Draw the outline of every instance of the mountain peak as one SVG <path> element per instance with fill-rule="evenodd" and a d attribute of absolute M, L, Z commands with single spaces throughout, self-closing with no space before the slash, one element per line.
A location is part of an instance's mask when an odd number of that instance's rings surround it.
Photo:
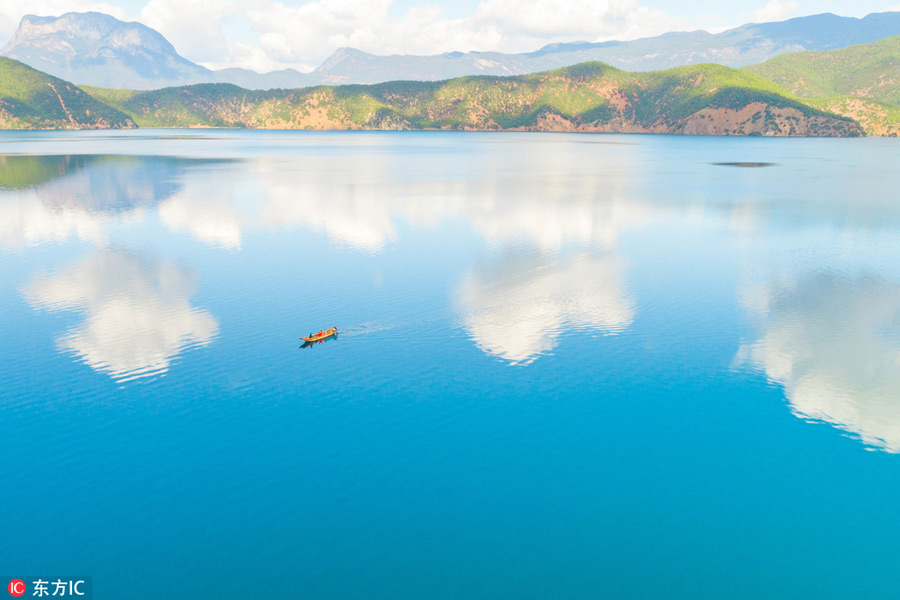
<path fill-rule="evenodd" d="M 308 74 L 286 69 L 264 74 L 233 68 L 215 72 L 184 59 L 160 33 L 138 22 L 126 22 L 100 12 L 70 12 L 57 17 L 26 15 L 15 34 L 0 54 L 17 59 L 44 72 L 77 83 L 104 87 L 149 89 L 197 83 L 228 82 L 255 89 L 292 88 L 312 85 L 353 83 L 366 84 L 397 80 L 433 81 L 471 75 L 512 75 L 538 72 L 596 60 L 630 71 L 647 71 L 701 63 L 715 63 L 738 67 L 759 63 L 781 54 L 803 50 L 827 50 L 874 41 L 900 33 L 900 12 L 875 13 L 860 19 L 825 13 L 770 23 L 748 24 L 714 34 L 704 31 L 669 32 L 655 37 L 626 41 L 552 43 L 532 52 L 513 54 L 497 52 L 449 52 L 426 56 L 399 54 L 379 56 L 351 47 L 339 47 L 316 69 Z"/>
<path fill-rule="evenodd" d="M 375 56 L 355 48 L 347 47 L 340 47 L 331 54 L 315 71 L 319 73 L 328 73 L 332 71 L 341 64 L 354 61 L 374 58 Z"/>
<path fill-rule="evenodd" d="M 158 32 L 140 23 L 122 21 L 112 16 L 97 12 L 70 12 L 57 17 L 26 15 L 10 41 L 0 52 L 4 56 L 16 59 L 57 77 L 76 82 L 109 87 L 130 87 L 142 89 L 209 80 L 210 71 L 181 57 L 169 41 Z"/>
<path fill-rule="evenodd" d="M 138 22 L 125 22 L 100 12 L 70 12 L 57 17 L 49 17 L 33 15 L 25 15 L 9 43 L 3 48 L 2 53 L 11 56 L 16 47 L 40 45 L 45 42 L 59 41 L 65 38 L 71 44 L 83 45 L 90 42 L 116 49 L 144 49 L 159 53 L 178 55 L 172 44 L 156 31 Z"/>

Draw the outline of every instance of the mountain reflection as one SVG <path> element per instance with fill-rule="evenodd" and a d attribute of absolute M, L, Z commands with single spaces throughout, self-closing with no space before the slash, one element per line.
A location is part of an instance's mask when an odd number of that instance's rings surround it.
<path fill-rule="evenodd" d="M 107 249 L 97 251 L 89 257 L 50 275 L 36 279 L 24 289 L 24 296 L 33 307 L 50 311 L 77 311 L 85 314 L 85 320 L 57 339 L 58 346 L 77 355 L 92 368 L 121 381 L 165 373 L 177 355 L 190 347 L 208 345 L 218 333 L 218 321 L 206 311 L 192 306 L 189 300 L 196 285 L 196 276 L 169 262 L 149 260 L 125 251 Z"/>
<path fill-rule="evenodd" d="M 0 156 L 0 244 L 7 247 L 19 247 L 46 242 L 60 242 L 72 236 L 96 243 L 104 242 L 103 229 L 108 224 L 141 220 L 143 209 L 154 206 L 174 194 L 181 186 L 180 179 L 186 168 L 192 164 L 208 161 L 170 157 L 153 157 L 86 155 L 67 155 L 63 156 Z"/>
<path fill-rule="evenodd" d="M 479 348 L 485 352 L 516 364 L 526 364 L 555 348 L 564 327 L 585 328 L 607 333 L 615 333 L 629 326 L 634 319 L 634 306 L 623 289 L 621 267 L 616 256 L 579 254 L 570 258 L 555 260 L 544 258 L 533 262 L 509 260 L 469 276 L 460 285 L 458 307 L 464 315 L 464 328 Z"/>
<path fill-rule="evenodd" d="M 866 444 L 900 454 L 900 284 L 871 274 L 852 276 L 828 273 L 813 275 L 759 288 L 748 296 L 748 304 L 760 324 L 760 336 L 758 340 L 741 348 L 737 361 L 763 371 L 771 381 L 783 386 L 793 412 L 800 417 L 829 423 L 858 436 Z"/>

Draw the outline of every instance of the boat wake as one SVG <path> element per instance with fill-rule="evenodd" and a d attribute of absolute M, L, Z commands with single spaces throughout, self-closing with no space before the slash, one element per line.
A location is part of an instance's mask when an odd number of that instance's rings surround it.
<path fill-rule="evenodd" d="M 400 328 L 402 324 L 393 324 L 373 322 L 369 322 L 339 329 L 341 338 L 369 335 L 394 330 Z"/>

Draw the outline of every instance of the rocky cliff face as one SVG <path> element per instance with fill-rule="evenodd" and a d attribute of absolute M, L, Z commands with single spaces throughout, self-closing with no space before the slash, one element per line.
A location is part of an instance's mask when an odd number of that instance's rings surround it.
<path fill-rule="evenodd" d="M 773 106 L 763 102 L 752 102 L 741 108 L 705 108 L 675 121 L 660 121 L 648 124 L 620 115 L 607 121 L 582 124 L 553 113 L 543 115 L 532 125 L 519 129 L 529 131 L 566 132 L 645 133 L 692 135 L 735 136 L 816 137 L 856 137 L 865 135 L 861 127 L 851 122 L 828 115 L 809 115 L 798 109 Z"/>
<path fill-rule="evenodd" d="M 39 17 L 31 15 L 24 17 L 13 37 L 0 53 L 5 56 L 21 61 L 37 69 L 69 81 L 107 87 L 146 89 L 210 81 L 212 72 L 181 57 L 164 37 L 154 30 L 139 23 L 127 23 L 101 13 L 89 12 L 85 13 L 68 13 L 59 17 Z"/>

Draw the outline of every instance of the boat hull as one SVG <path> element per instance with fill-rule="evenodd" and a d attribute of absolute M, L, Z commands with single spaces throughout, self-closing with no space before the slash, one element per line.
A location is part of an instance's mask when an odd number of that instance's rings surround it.
<path fill-rule="evenodd" d="M 311 336 L 301 337 L 300 339 L 308 343 L 312 343 L 320 341 L 336 336 L 338 332 L 337 328 L 331 328 L 326 330 L 321 334 Z"/>

